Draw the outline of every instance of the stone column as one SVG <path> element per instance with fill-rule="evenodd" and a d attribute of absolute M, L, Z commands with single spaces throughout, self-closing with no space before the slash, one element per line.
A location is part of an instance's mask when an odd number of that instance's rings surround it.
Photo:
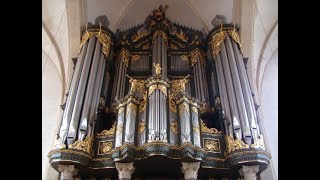
<path fill-rule="evenodd" d="M 182 166 L 181 168 L 182 172 L 184 175 L 185 180 L 196 180 L 197 178 L 197 176 L 198 170 L 200 166 L 200 162 L 190 163 L 182 162 Z"/>
<path fill-rule="evenodd" d="M 74 176 L 78 173 L 78 169 L 74 167 L 76 166 L 74 165 L 60 165 L 59 163 L 58 168 L 58 169 L 61 175 L 60 176 L 60 180 L 74 180 L 73 176 Z"/>
<path fill-rule="evenodd" d="M 116 162 L 115 164 L 119 174 L 118 175 L 119 179 L 122 180 L 130 180 L 131 178 L 131 176 L 135 169 L 133 165 L 133 163 L 120 163 Z"/>
<path fill-rule="evenodd" d="M 244 180 L 257 180 L 257 174 L 259 171 L 259 165 L 255 165 L 257 166 L 242 166 L 242 167 L 239 171 L 240 175 L 244 177 Z"/>

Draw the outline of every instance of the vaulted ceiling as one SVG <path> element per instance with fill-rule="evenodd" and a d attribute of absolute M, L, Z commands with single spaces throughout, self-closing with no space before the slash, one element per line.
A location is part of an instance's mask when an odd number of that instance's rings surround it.
<path fill-rule="evenodd" d="M 167 4 L 168 6 L 165 13 L 167 18 L 172 21 L 195 29 L 207 32 L 213 28 L 211 21 L 217 15 L 223 15 L 227 18 L 227 22 L 232 22 L 233 6 L 233 0 L 162 0 L 90 0 L 87 3 L 87 16 L 89 22 L 94 23 L 95 18 L 102 15 L 106 15 L 110 23 L 109 27 L 113 32 L 117 29 L 123 30 L 135 26 L 144 22 L 147 16 L 151 14 L 153 9 L 158 8 L 161 4 L 164 8 Z"/>

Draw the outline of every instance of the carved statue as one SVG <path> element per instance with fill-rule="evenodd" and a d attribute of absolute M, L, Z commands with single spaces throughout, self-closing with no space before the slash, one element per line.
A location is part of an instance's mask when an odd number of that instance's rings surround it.
<path fill-rule="evenodd" d="M 126 74 L 126 75 L 129 79 L 130 84 L 131 82 L 131 87 L 130 91 L 133 92 L 137 91 L 138 90 L 142 95 L 144 91 L 144 82 L 142 79 L 141 81 L 137 79 L 135 79 Z"/>
<path fill-rule="evenodd" d="M 155 64 L 153 63 L 154 68 L 155 66 L 155 71 L 156 75 L 160 75 L 162 70 L 162 69 L 159 63 Z"/>

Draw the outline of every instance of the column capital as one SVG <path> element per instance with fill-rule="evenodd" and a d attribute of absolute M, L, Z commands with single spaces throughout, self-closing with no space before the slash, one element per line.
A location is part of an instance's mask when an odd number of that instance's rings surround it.
<path fill-rule="evenodd" d="M 59 164 L 58 167 L 58 169 L 61 174 L 60 180 L 74 180 L 73 176 L 74 176 L 78 173 L 78 169 L 74 166 L 76 165 L 63 165 Z"/>
<path fill-rule="evenodd" d="M 135 169 L 136 168 L 132 165 L 135 163 L 121 163 L 115 162 L 116 168 L 118 171 L 119 175 L 118 175 L 120 180 L 124 179 L 128 180 L 131 179 L 131 175 L 132 175 Z"/>
<path fill-rule="evenodd" d="M 182 165 L 181 170 L 184 175 L 184 178 L 188 180 L 189 179 L 195 179 L 193 180 L 197 179 L 197 176 L 198 170 L 200 166 L 200 162 L 196 162 L 192 163 L 182 162 Z"/>
<path fill-rule="evenodd" d="M 257 178 L 257 176 L 256 176 L 259 171 L 259 165 L 253 166 L 245 166 L 243 165 L 241 169 L 239 171 L 240 175 L 244 177 L 244 180 L 256 180 Z"/>

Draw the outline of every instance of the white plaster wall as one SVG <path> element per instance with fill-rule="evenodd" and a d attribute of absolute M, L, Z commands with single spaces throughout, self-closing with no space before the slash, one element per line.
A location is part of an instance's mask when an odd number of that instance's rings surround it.
<path fill-rule="evenodd" d="M 46 178 L 46 174 L 49 162 L 47 155 L 51 148 L 54 141 L 55 134 L 57 126 L 58 119 L 60 118 L 60 109 L 59 105 L 61 104 L 61 93 L 62 89 L 60 76 L 56 67 L 50 58 L 44 53 L 42 53 L 42 176 L 43 180 L 54 179 L 54 177 Z"/>
<path fill-rule="evenodd" d="M 271 161 L 271 165 L 270 169 L 265 172 L 261 174 L 262 180 L 267 180 L 271 179 L 271 175 L 273 174 L 274 179 L 278 179 L 278 120 L 278 53 L 276 52 L 273 58 L 269 60 L 268 64 L 267 64 L 263 75 L 261 91 L 261 106 L 260 106 L 262 113 L 262 122 L 264 127 L 263 129 L 265 133 L 265 140 L 267 145 L 267 149 L 270 153 L 272 157 Z"/>

